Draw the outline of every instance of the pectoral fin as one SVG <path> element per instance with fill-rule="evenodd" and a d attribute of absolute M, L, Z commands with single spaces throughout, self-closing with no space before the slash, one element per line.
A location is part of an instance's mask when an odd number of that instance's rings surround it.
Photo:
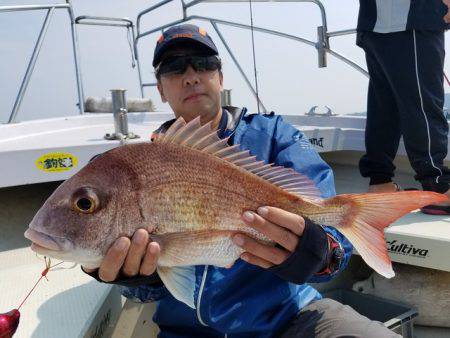
<path fill-rule="evenodd" d="M 157 271 L 163 283 L 173 296 L 173 297 L 189 306 L 195 310 L 194 294 L 195 288 L 195 266 L 183 266 L 181 267 L 158 267 Z"/>

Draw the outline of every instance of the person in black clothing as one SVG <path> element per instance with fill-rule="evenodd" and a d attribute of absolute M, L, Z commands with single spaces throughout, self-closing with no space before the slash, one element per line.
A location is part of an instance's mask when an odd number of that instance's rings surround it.
<path fill-rule="evenodd" d="M 448 7 L 440 0 L 382 0 L 360 0 L 360 6 L 357 30 L 357 43 L 365 52 L 368 70 L 370 75 L 368 94 L 366 132 L 365 136 L 366 154 L 361 158 L 359 166 L 362 176 L 370 178 L 369 192 L 386 192 L 398 190 L 398 186 L 392 181 L 395 169 L 393 162 L 402 136 L 410 163 L 416 173 L 415 177 L 421 184 L 424 190 L 430 190 L 449 195 L 450 171 L 443 163 L 447 153 L 448 123 L 443 112 L 444 97 L 443 80 L 443 69 L 445 52 L 444 41 L 444 31 L 449 27 L 443 18 L 448 16 Z M 450 200 L 442 205 L 428 206 L 422 209 L 423 212 L 437 214 L 450 214 Z"/>

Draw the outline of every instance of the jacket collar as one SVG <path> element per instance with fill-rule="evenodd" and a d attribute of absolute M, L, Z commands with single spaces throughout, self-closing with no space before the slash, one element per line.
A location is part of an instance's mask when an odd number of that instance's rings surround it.
<path fill-rule="evenodd" d="M 222 112 L 223 112 L 222 116 L 221 121 L 226 118 L 225 128 L 224 129 L 221 122 L 219 125 L 219 135 L 221 138 L 226 137 L 233 135 L 239 123 L 245 115 L 247 111 L 246 107 L 240 108 L 232 106 L 224 106 Z"/>

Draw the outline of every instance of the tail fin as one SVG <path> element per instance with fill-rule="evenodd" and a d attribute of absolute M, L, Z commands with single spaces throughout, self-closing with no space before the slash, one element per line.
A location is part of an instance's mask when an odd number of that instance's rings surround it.
<path fill-rule="evenodd" d="M 375 271 L 388 278 L 395 276 L 387 250 L 384 235 L 384 229 L 393 222 L 411 211 L 427 205 L 448 200 L 445 195 L 432 192 L 416 191 L 403 191 L 405 192 L 385 193 L 349 194 L 341 195 L 325 200 L 323 204 L 327 206 L 334 205 L 344 205 L 349 208 L 336 224 L 328 224 L 334 226 L 347 237 L 367 264 L 372 267 Z"/>

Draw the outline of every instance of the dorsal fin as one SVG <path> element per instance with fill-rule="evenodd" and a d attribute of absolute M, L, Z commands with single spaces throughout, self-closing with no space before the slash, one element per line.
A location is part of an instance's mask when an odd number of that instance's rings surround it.
<path fill-rule="evenodd" d="M 155 139 L 155 142 L 172 143 L 178 144 L 205 152 L 220 158 L 242 168 L 291 193 L 299 196 L 303 198 L 320 198 L 320 191 L 315 185 L 313 181 L 306 176 L 297 172 L 291 168 L 286 168 L 269 164 L 264 164 L 264 161 L 257 161 L 256 156 L 252 156 L 248 150 L 241 150 L 239 145 L 228 146 L 227 139 L 220 139 L 216 130 L 212 130 L 211 121 L 202 126 L 200 122 L 200 117 L 193 119 L 187 124 L 181 116 L 172 124 L 166 132 Z"/>
<path fill-rule="evenodd" d="M 200 117 L 197 117 L 188 123 L 182 128 L 178 129 L 176 133 L 172 136 L 172 142 L 182 144 L 190 140 L 191 136 L 193 136 L 193 133 L 201 127 L 200 121 Z"/>
<path fill-rule="evenodd" d="M 162 140 L 166 140 L 166 142 L 170 142 L 172 138 L 172 137 L 178 130 L 186 125 L 185 121 L 181 118 L 182 119 L 179 118 L 172 124 L 161 139 Z"/>

